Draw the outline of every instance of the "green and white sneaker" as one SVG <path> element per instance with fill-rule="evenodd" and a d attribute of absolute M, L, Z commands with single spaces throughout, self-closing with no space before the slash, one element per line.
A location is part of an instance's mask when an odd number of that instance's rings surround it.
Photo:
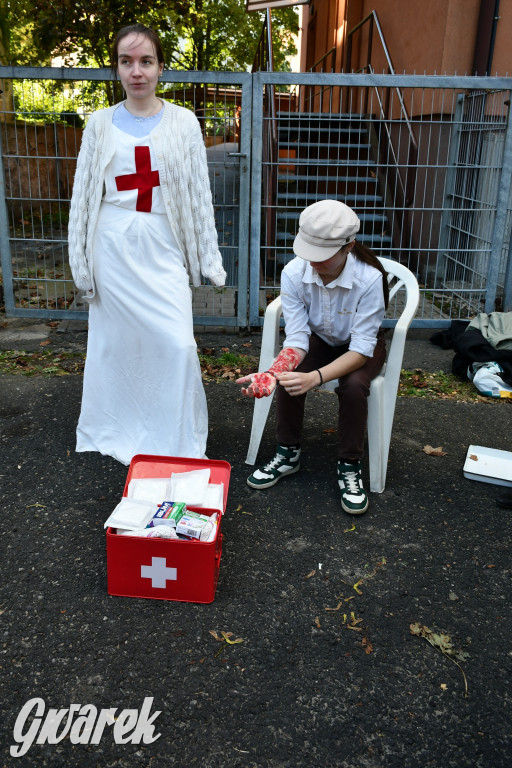
<path fill-rule="evenodd" d="M 341 492 L 341 504 L 344 511 L 350 514 L 356 515 L 364 513 L 368 507 L 368 497 L 363 488 L 362 477 L 361 461 L 352 464 L 338 461 L 337 468 L 338 482 Z"/>
<path fill-rule="evenodd" d="M 264 489 L 273 486 L 283 477 L 297 472 L 300 468 L 300 455 L 301 449 L 292 447 L 288 448 L 278 444 L 276 454 L 272 460 L 265 465 L 259 468 L 247 479 L 247 483 L 250 487 L 258 489 Z"/>

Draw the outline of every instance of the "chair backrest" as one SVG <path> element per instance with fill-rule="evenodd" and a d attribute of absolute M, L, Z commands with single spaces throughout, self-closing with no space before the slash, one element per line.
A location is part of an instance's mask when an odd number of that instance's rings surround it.
<path fill-rule="evenodd" d="M 417 280 L 413 273 L 406 267 L 398 262 L 382 257 L 378 257 L 388 275 L 389 295 L 389 302 L 391 307 L 393 301 L 400 290 L 404 289 L 406 298 L 403 308 L 398 319 L 401 324 L 406 324 L 407 329 L 413 319 L 419 303 L 419 288 Z"/>
<path fill-rule="evenodd" d="M 388 282 L 390 289 L 390 306 L 399 300 L 398 292 L 403 289 L 405 295 L 399 316 L 395 325 L 387 360 L 387 369 L 391 368 L 394 372 L 393 378 L 397 381 L 390 383 L 393 388 L 398 387 L 398 383 L 404 350 L 407 331 L 415 315 L 419 302 L 419 288 L 417 280 L 413 273 L 404 265 L 389 259 L 378 257 L 388 275 Z"/>

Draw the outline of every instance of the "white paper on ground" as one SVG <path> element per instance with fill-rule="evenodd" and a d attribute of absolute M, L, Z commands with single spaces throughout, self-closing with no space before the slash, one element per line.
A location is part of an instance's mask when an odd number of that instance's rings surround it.
<path fill-rule="evenodd" d="M 147 501 L 130 499 L 123 497 L 105 523 L 104 528 L 110 527 L 127 529 L 132 530 L 145 528 L 147 524 L 152 518 L 157 508 L 157 504 Z"/>
<path fill-rule="evenodd" d="M 203 503 L 210 476 L 210 468 L 204 468 L 206 469 L 194 470 L 188 472 L 176 473 L 173 472 L 171 476 L 169 500 L 177 502 L 183 502 L 189 506 L 203 506 Z"/>
<path fill-rule="evenodd" d="M 150 501 L 156 504 L 161 504 L 162 502 L 171 498 L 169 495 L 170 489 L 170 478 L 136 478 L 129 481 L 127 498 Z"/>
<path fill-rule="evenodd" d="M 512 487 L 512 452 L 505 451 L 481 446 L 469 445 L 465 463 L 463 469 L 463 473 L 466 478 L 508 487 Z"/>

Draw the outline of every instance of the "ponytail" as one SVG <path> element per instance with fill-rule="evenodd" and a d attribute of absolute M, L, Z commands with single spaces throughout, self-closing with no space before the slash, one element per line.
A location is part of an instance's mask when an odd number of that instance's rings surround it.
<path fill-rule="evenodd" d="M 371 250 L 361 242 L 356 240 L 352 249 L 352 253 L 360 260 L 374 267 L 380 271 L 382 275 L 383 289 L 385 308 L 388 309 L 389 297 L 389 289 L 386 271 L 379 260 Z"/>

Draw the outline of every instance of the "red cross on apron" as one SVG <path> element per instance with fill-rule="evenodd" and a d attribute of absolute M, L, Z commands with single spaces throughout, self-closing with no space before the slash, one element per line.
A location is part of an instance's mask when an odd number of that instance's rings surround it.
<path fill-rule="evenodd" d="M 136 210 L 142 212 L 151 212 L 152 204 L 152 188 L 160 185 L 159 174 L 158 170 L 151 171 L 151 163 L 150 150 L 148 146 L 135 146 L 135 161 L 136 173 L 115 177 L 118 192 L 119 191 L 126 191 L 134 189 L 138 190 Z"/>

